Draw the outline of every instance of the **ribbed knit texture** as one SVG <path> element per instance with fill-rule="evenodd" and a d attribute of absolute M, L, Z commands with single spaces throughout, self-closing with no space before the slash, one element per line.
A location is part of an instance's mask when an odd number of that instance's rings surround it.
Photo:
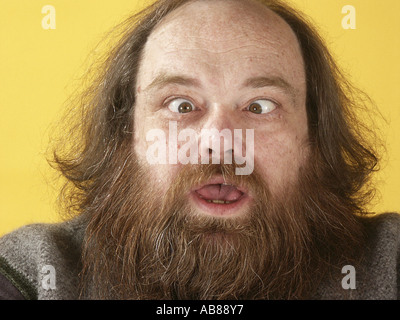
<path fill-rule="evenodd" d="M 70 221 L 56 224 L 35 224 L 22 227 L 0 238 L 0 271 L 24 295 L 25 299 L 77 299 L 79 294 L 78 290 L 78 275 L 81 268 L 80 257 L 85 225 L 82 217 Z M 51 289 L 43 285 L 49 272 L 46 266 L 53 266 L 55 271 L 55 290 Z"/>
<path fill-rule="evenodd" d="M 0 238 L 0 272 L 13 286 L 19 290 L 26 299 L 79 299 L 79 273 L 81 269 L 81 250 L 86 224 L 82 216 L 66 222 L 55 224 L 38 224 L 25 226 Z M 341 281 L 345 274 L 336 273 L 335 280 L 327 279 L 318 289 L 315 295 L 315 299 L 398 299 L 399 284 L 398 284 L 400 265 L 400 214 L 388 213 L 365 219 L 366 232 L 368 236 L 368 240 L 365 250 L 365 263 L 356 269 L 356 289 L 343 289 Z M 48 288 L 43 282 L 48 272 L 47 265 L 55 268 L 55 289 Z"/>

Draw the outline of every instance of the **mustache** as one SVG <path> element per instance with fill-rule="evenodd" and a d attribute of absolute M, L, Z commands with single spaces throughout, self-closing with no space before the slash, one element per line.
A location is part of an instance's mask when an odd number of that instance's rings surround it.
<path fill-rule="evenodd" d="M 164 197 L 160 202 L 159 211 L 155 210 L 159 216 L 155 228 L 159 228 L 159 232 L 164 232 L 161 230 L 185 230 L 194 236 L 214 233 L 235 234 L 239 232 L 252 232 L 251 229 L 256 221 L 260 222 L 260 213 L 272 207 L 273 200 L 267 184 L 262 178 L 256 168 L 251 175 L 236 175 L 237 164 L 193 164 L 184 166 L 172 182 Z M 215 180 L 216 176 L 221 177 L 228 184 L 246 191 L 253 199 L 252 203 L 245 214 L 235 217 L 228 218 L 215 216 L 210 216 L 200 213 L 190 205 L 189 198 L 189 194 L 194 191 L 194 186 L 200 186 L 209 184 L 209 182 Z"/>

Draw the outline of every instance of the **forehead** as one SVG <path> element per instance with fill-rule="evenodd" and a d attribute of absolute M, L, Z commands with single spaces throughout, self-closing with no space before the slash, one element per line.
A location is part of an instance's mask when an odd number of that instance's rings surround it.
<path fill-rule="evenodd" d="M 291 35 L 293 36 L 291 40 L 295 40 L 295 36 L 287 23 L 280 17 L 264 5 L 258 2 L 250 0 L 197 0 L 189 2 L 175 10 L 164 18 L 162 22 L 154 29 L 150 39 L 165 35 L 172 31 L 175 39 L 183 35 L 193 36 L 198 39 L 222 41 L 245 39 L 249 36 L 254 39 L 273 36 L 277 39 Z"/>
<path fill-rule="evenodd" d="M 148 81 L 160 71 L 182 73 L 193 71 L 206 73 L 212 76 L 227 76 L 245 72 L 249 76 L 261 71 L 284 77 L 290 82 L 296 81 L 301 83 L 304 76 L 304 68 L 300 48 L 295 34 L 284 20 L 260 3 L 249 1 L 221 0 L 191 1 L 171 13 L 154 29 L 146 44 L 142 61 L 146 68 Z"/>

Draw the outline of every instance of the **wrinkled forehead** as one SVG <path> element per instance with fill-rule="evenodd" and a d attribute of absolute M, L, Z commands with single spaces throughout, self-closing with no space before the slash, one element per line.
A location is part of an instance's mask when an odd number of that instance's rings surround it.
<path fill-rule="evenodd" d="M 294 33 L 290 27 L 282 18 L 260 3 L 253 1 L 221 0 L 204 0 L 200 1 L 192 1 L 178 8 L 165 17 L 152 33 L 145 46 L 144 55 L 153 65 L 169 64 L 168 59 L 174 58 L 182 62 L 182 68 L 186 61 L 198 61 L 200 66 L 202 61 L 213 66 L 231 66 L 237 68 L 238 63 L 248 63 L 249 59 L 257 60 L 262 64 L 260 66 L 275 72 L 274 68 L 287 75 L 289 81 L 296 81 L 304 78 L 304 68 L 300 46 Z"/>
<path fill-rule="evenodd" d="M 205 0 L 201 1 L 192 1 L 178 8 L 168 15 L 163 20 L 153 31 L 148 41 L 160 40 L 164 40 L 165 44 L 169 43 L 172 47 L 175 44 L 203 42 L 211 45 L 226 44 L 230 42 L 245 42 L 249 41 L 270 42 L 274 44 L 290 45 L 294 47 L 298 47 L 297 39 L 290 27 L 284 20 L 263 4 L 253 1 L 217 0 Z"/>

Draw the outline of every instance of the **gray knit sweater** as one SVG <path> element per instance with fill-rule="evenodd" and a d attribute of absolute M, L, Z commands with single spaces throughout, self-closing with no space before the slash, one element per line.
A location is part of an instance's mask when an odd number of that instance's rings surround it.
<path fill-rule="evenodd" d="M 7 299 L 20 298 L 31 299 L 78 299 L 79 295 L 78 282 L 81 265 L 80 260 L 83 237 L 86 224 L 82 216 L 66 222 L 55 224 L 38 224 L 25 226 L 0 238 L 0 298 Z M 367 257 L 363 266 L 355 271 L 352 275 L 347 271 L 339 276 L 336 280 L 327 280 L 317 291 L 314 299 L 398 299 L 400 282 L 400 214 L 388 213 L 364 219 L 368 242 L 365 251 Z M 343 279 L 349 275 L 354 276 L 355 288 L 343 285 Z"/>

